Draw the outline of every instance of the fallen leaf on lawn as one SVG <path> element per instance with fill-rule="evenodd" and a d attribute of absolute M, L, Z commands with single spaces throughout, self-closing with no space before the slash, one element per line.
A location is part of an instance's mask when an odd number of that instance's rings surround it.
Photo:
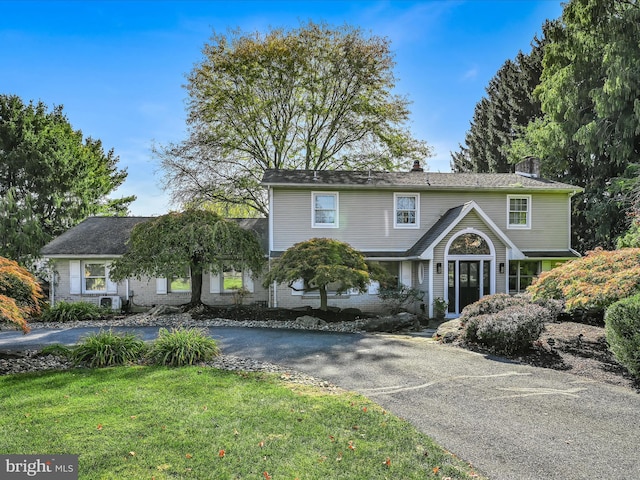
<path fill-rule="evenodd" d="M 263 473 L 263 477 L 264 475 L 265 480 L 271 480 L 272 477 L 271 476 L 268 472 L 264 471 Z"/>
<path fill-rule="evenodd" d="M 129 454 L 131 456 L 135 456 L 136 454 L 136 452 L 132 451 L 130 451 Z"/>
<path fill-rule="evenodd" d="M 238 437 L 237 436 L 239 435 L 239 431 L 238 430 L 234 428 L 234 436 Z"/>
<path fill-rule="evenodd" d="M 160 471 L 165 471 L 171 468 L 171 465 L 169 464 L 162 464 L 155 467 Z"/>
<path fill-rule="evenodd" d="M 219 458 L 223 458 L 226 454 L 225 450 L 224 449 L 220 449 L 222 450 L 219 450 Z"/>
<path fill-rule="evenodd" d="M 437 466 L 433 468 L 433 473 L 436 474 L 439 472 L 440 468 L 441 467 Z"/>
<path fill-rule="evenodd" d="M 387 467 L 390 467 L 391 465 L 391 461 L 389 457 L 387 457 L 384 463 Z"/>
<path fill-rule="evenodd" d="M 360 428 L 359 427 L 358 425 L 354 425 L 353 427 L 352 425 L 352 429 L 356 431 Z"/>
<path fill-rule="evenodd" d="M 130 415 L 130 419 L 135 419 L 138 417 L 136 415 L 132 415 L 131 417 Z"/>
<path fill-rule="evenodd" d="M 363 409 L 363 413 L 364 411 L 366 414 L 367 410 L 367 407 L 363 407 L 362 411 Z"/>
<path fill-rule="evenodd" d="M 260 441 L 258 445 L 260 448 L 264 448 L 264 441 Z"/>
<path fill-rule="evenodd" d="M 338 458 L 337 456 L 336 461 L 342 461 L 343 457 L 343 453 L 341 452 L 338 453 Z"/>
<path fill-rule="evenodd" d="M 202 407 L 203 411 L 207 411 L 208 409 L 209 408 L 205 405 Z"/>
<path fill-rule="evenodd" d="M 97 430 L 102 430 L 103 427 L 102 424 L 98 424 L 97 426 Z"/>
<path fill-rule="evenodd" d="M 189 453 L 188 453 L 184 456 L 188 459 L 194 458 L 193 457 L 193 455 Z"/>
<path fill-rule="evenodd" d="M 353 445 L 353 441 L 349 441 L 348 448 L 351 450 L 355 450 L 356 448 L 354 444 Z"/>

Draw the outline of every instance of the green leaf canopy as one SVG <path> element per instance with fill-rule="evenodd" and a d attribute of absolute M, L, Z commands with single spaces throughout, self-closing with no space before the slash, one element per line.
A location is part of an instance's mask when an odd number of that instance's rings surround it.
<path fill-rule="evenodd" d="M 353 288 L 357 289 L 361 292 L 366 291 L 371 275 L 363 255 L 346 243 L 337 240 L 325 238 L 314 238 L 309 240 L 295 244 L 284 253 L 274 264 L 265 278 L 264 283 L 265 289 L 271 282 L 282 283 L 287 283 L 290 288 L 294 288 L 294 283 L 300 279 L 304 281 L 304 291 L 319 291 L 322 311 L 327 309 L 327 287 L 334 283 L 336 292 L 341 293 Z"/>

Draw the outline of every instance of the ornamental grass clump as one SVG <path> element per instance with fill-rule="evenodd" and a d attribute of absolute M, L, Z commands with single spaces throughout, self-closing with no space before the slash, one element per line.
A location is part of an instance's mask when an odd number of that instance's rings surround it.
<path fill-rule="evenodd" d="M 176 366 L 193 365 L 202 362 L 208 361 L 219 355 L 220 351 L 216 341 L 208 336 L 206 330 L 199 328 L 180 328 L 169 331 L 165 328 L 160 328 L 158 337 L 153 343 L 148 353 L 149 362 L 159 365 Z"/>
<path fill-rule="evenodd" d="M 640 379 L 640 294 L 619 301 L 610 306 L 606 311 L 605 318 L 605 333 L 607 341 L 611 350 L 618 362 L 622 364 L 631 374 Z"/>
<path fill-rule="evenodd" d="M 87 320 L 94 320 L 109 315 L 113 313 L 111 309 L 105 308 L 89 302 L 71 302 L 59 301 L 55 306 L 44 311 L 40 320 L 47 322 L 67 322 Z"/>
<path fill-rule="evenodd" d="M 146 350 L 146 346 L 144 342 L 132 333 L 116 333 L 111 330 L 101 330 L 100 332 L 91 334 L 83 339 L 72 351 L 71 357 L 74 363 L 87 366 L 91 368 L 124 365 L 138 362 L 142 359 Z"/>

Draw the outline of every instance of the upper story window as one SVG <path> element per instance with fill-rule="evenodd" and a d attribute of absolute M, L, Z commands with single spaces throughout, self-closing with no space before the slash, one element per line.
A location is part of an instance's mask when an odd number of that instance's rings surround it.
<path fill-rule="evenodd" d="M 420 196 L 416 193 L 396 193 L 394 196 L 394 207 L 395 215 L 394 226 L 397 228 L 419 228 L 419 206 Z"/>
<path fill-rule="evenodd" d="M 508 228 L 514 228 L 527 229 L 531 228 L 531 195 L 508 195 L 507 199 L 508 207 Z"/>
<path fill-rule="evenodd" d="M 103 293 L 107 291 L 107 275 L 106 262 L 84 262 L 83 267 L 84 265 L 83 293 Z"/>
<path fill-rule="evenodd" d="M 334 192 L 314 192 L 312 195 L 313 210 L 312 211 L 312 227 L 338 228 L 338 193 Z"/>

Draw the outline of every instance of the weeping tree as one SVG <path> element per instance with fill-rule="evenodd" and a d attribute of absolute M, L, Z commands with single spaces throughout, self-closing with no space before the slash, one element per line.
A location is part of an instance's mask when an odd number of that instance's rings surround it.
<path fill-rule="evenodd" d="M 232 267 L 238 270 L 250 269 L 254 275 L 260 274 L 264 263 L 264 253 L 255 233 L 242 228 L 234 221 L 225 219 L 214 212 L 203 210 L 191 209 L 180 213 L 173 212 L 134 226 L 128 244 L 128 251 L 113 263 L 110 275 L 116 282 L 129 277 L 141 278 L 142 276 L 171 278 L 184 276 L 185 267 L 189 266 L 191 282 L 191 294 L 190 307 L 202 304 L 201 299 L 203 272 L 221 270 L 223 265 Z"/>
<path fill-rule="evenodd" d="M 327 293 L 329 285 L 339 294 L 351 289 L 356 289 L 361 292 L 365 292 L 371 279 L 375 280 L 384 272 L 370 269 L 361 253 L 353 248 L 348 244 L 337 240 L 325 238 L 314 238 L 294 245 L 284 252 L 282 256 L 275 261 L 271 269 L 265 277 L 263 286 L 267 288 L 272 282 L 285 283 L 294 290 L 307 292 L 318 291 L 320 296 L 320 310 L 327 311 Z M 303 288 L 297 287 L 301 279 Z"/>

